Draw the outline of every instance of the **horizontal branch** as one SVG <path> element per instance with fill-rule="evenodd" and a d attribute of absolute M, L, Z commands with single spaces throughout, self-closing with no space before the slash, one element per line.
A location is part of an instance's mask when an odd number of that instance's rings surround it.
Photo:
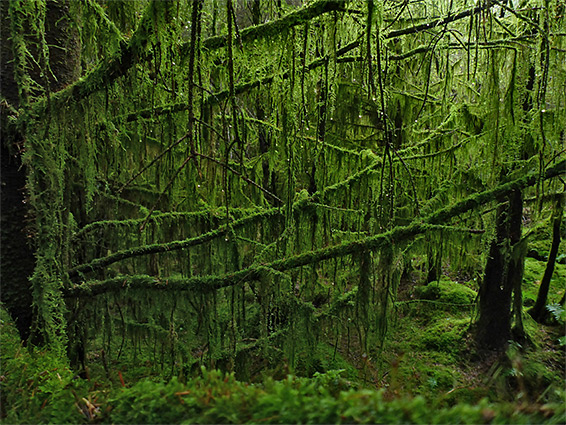
<path fill-rule="evenodd" d="M 69 270 L 69 277 L 74 278 L 83 273 L 101 269 L 111 264 L 130 258 L 145 255 L 167 252 L 184 249 L 211 241 L 223 235 L 231 229 L 235 229 L 259 220 L 282 214 L 279 208 L 272 208 L 242 218 L 233 222 L 220 226 L 213 230 L 195 237 L 190 238 L 183 240 L 159 244 L 152 244 L 135 247 L 127 250 L 118 251 L 108 256 L 95 259 L 89 263 L 83 264 Z"/>
<path fill-rule="evenodd" d="M 329 12 L 343 10 L 344 5 L 344 1 L 340 0 L 320 0 L 313 3 L 308 6 L 293 12 L 279 19 L 266 23 L 248 27 L 239 32 L 241 42 L 243 43 L 283 33 L 287 29 L 302 24 L 316 17 Z M 227 46 L 228 35 L 221 35 L 208 38 L 203 41 L 201 46 L 205 49 L 212 50 Z M 181 45 L 181 56 L 188 54 L 189 44 L 188 42 Z"/>
<path fill-rule="evenodd" d="M 385 39 L 390 39 L 406 35 L 430 30 L 436 27 L 445 25 L 452 22 L 477 14 L 492 7 L 493 5 L 492 1 L 487 0 L 484 4 L 463 11 L 454 15 L 450 15 L 444 18 L 440 18 L 410 27 L 397 30 L 393 30 L 385 34 Z"/>
<path fill-rule="evenodd" d="M 515 190 L 524 188 L 535 184 L 540 175 L 536 171 L 510 182 L 501 184 L 495 188 L 474 194 L 455 204 L 441 209 L 419 221 L 415 220 L 409 226 L 398 226 L 391 230 L 384 233 L 296 255 L 286 259 L 276 260 L 268 264 L 252 266 L 242 270 L 223 275 L 186 278 L 172 278 L 164 280 L 156 277 L 146 276 L 124 276 L 102 281 L 94 281 L 75 286 L 64 291 L 67 297 L 89 296 L 104 293 L 121 291 L 124 287 L 139 289 L 162 289 L 182 291 L 191 290 L 202 292 L 208 292 L 242 283 L 246 281 L 259 279 L 265 273 L 271 270 L 284 271 L 330 259 L 340 257 L 367 250 L 373 251 L 388 246 L 399 244 L 427 231 L 449 229 L 453 227 L 437 224 L 448 222 L 451 218 L 478 207 L 508 194 Z M 547 179 L 566 173 L 566 159 L 545 171 L 542 178 Z"/>
<path fill-rule="evenodd" d="M 374 236 L 321 249 L 274 261 L 268 264 L 252 266 L 232 273 L 216 276 L 212 275 L 199 277 L 185 278 L 173 278 L 163 279 L 146 275 L 136 276 L 121 276 L 103 281 L 93 281 L 79 285 L 65 291 L 65 296 L 74 296 L 97 295 L 103 293 L 120 291 L 125 287 L 135 289 L 168 289 L 166 290 L 209 292 L 225 287 L 233 286 L 251 280 L 258 280 L 264 273 L 268 273 L 273 270 L 278 271 L 283 271 L 326 260 L 341 257 L 364 250 L 375 250 L 393 244 L 400 243 L 428 230 L 445 226 L 436 226 L 422 223 L 418 223 L 410 226 L 400 226 L 388 232 Z"/>
<path fill-rule="evenodd" d="M 428 216 L 425 221 L 434 224 L 444 223 L 452 217 L 473 209 L 490 201 L 498 199 L 516 190 L 531 186 L 541 177 L 539 172 L 531 172 L 522 177 L 510 182 L 502 184 L 493 189 L 471 195 L 457 204 L 440 209 Z M 542 177 L 544 179 L 552 178 L 566 173 L 566 160 L 563 160 L 554 166 L 546 170 Z"/>
<path fill-rule="evenodd" d="M 141 118 L 149 118 L 169 113 L 176 113 L 188 110 L 188 104 L 185 102 L 180 102 L 159 107 L 149 108 L 127 114 L 125 117 L 126 122 L 130 122 L 135 121 Z M 238 84 L 234 86 L 234 94 L 239 95 L 245 93 L 254 88 L 272 83 L 276 75 L 270 75 L 256 80 Z M 229 95 L 229 90 L 224 90 L 219 92 L 211 94 L 205 98 L 204 103 L 210 105 L 216 105 L 227 99 Z M 356 40 L 343 47 L 336 52 L 337 58 L 360 46 L 360 41 Z M 317 59 L 307 65 L 307 70 L 313 70 L 323 65 L 329 60 L 329 56 Z M 289 78 L 289 72 L 285 71 L 277 77 L 283 80 Z"/>
<path fill-rule="evenodd" d="M 182 211 L 162 212 L 152 215 L 149 221 L 154 222 L 159 222 L 167 220 L 190 220 L 204 218 L 208 219 L 215 218 L 220 218 L 225 216 L 225 208 L 217 207 L 219 208 L 208 209 L 196 211 Z M 80 239 L 85 235 L 89 233 L 100 229 L 104 229 L 124 227 L 138 227 L 146 220 L 146 216 L 141 218 L 134 218 L 118 220 L 106 220 L 94 221 L 87 224 L 71 236 L 74 241 Z M 232 207 L 230 210 L 231 215 L 235 215 L 237 219 L 250 214 L 258 212 L 258 208 L 240 208 Z"/>

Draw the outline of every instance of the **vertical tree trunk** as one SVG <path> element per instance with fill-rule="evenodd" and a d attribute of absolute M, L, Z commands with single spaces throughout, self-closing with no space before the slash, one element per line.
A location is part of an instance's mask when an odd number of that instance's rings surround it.
<path fill-rule="evenodd" d="M 2 286 L 2 299 L 15 321 L 21 336 L 25 341 L 30 335 L 30 326 L 32 322 L 32 303 L 38 304 L 39 300 L 34 300 L 32 294 L 41 292 L 33 289 L 29 279 L 36 265 L 34 253 L 30 245 L 30 239 L 25 234 L 26 223 L 32 221 L 31 214 L 25 202 L 26 168 L 22 165 L 17 146 L 25 142 L 23 134 L 7 134 L 6 125 L 2 125 L 2 260 L 1 264 Z M 48 47 L 50 72 L 44 70 L 46 78 L 38 67 L 32 67 L 29 72 L 30 78 L 48 93 L 59 90 L 80 77 L 80 46 L 77 29 L 71 24 L 69 0 L 63 1 L 46 1 L 45 22 L 45 42 Z M 18 109 L 19 105 L 18 86 L 14 76 L 13 57 L 10 32 L 12 27 L 9 23 L 1 26 L 2 35 L 1 52 L 1 72 L 2 82 L 1 95 L 9 104 L 2 104 L 2 117 L 8 108 Z M 35 39 L 25 18 L 23 31 L 31 33 L 26 39 L 31 53 L 35 56 L 39 56 L 40 46 L 39 40 Z M 8 22 L 10 2 L 0 1 L 1 14 Z M 41 335 L 37 334 L 34 343 L 41 341 Z M 42 63 L 39 57 L 35 57 L 37 63 Z"/>
<path fill-rule="evenodd" d="M 517 262 L 512 259 L 513 246 L 520 241 L 522 225 L 522 195 L 520 190 L 516 190 L 507 198 L 507 202 L 498 208 L 496 222 L 496 234 L 491 244 L 488 259 L 486 264 L 482 283 L 479 294 L 479 318 L 477 323 L 475 339 L 480 349 L 503 349 L 511 337 L 511 315 L 512 293 L 517 281 L 517 277 L 522 275 L 521 261 Z"/>
<path fill-rule="evenodd" d="M 0 47 L 0 76 L 2 83 L 0 87 L 0 93 L 2 100 L 0 116 L 2 120 L 0 126 L 1 154 L 1 207 L 0 212 L 1 249 L 0 273 L 2 284 L 0 299 L 14 320 L 21 337 L 25 341 L 29 337 L 32 318 L 32 293 L 29 278 L 34 268 L 35 262 L 34 255 L 25 232 L 26 219 L 29 213 L 25 200 L 24 192 L 26 180 L 25 168 L 22 168 L 21 159 L 17 153 L 18 145 L 22 142 L 20 134 L 7 134 L 7 116 L 19 105 L 18 89 L 14 79 L 14 72 L 12 48 L 10 40 L 10 25 L 3 23 L 0 27 L 1 40 Z M 9 2 L 0 0 L 0 15 L 6 18 L 9 14 Z"/>
<path fill-rule="evenodd" d="M 547 299 L 550 286 L 550 282 L 553 273 L 561 239 L 560 231 L 562 218 L 562 204 L 563 206 L 562 197 L 555 207 L 556 208 L 554 216 L 553 229 L 553 237 L 550 251 L 544 274 L 540 285 L 535 305 L 528 311 L 534 320 L 540 323 L 544 322 L 547 316 L 548 312 L 546 309 Z"/>
<path fill-rule="evenodd" d="M 21 162 L 19 156 L 11 155 L 6 147 L 2 143 L 1 152 L 1 165 L 2 169 L 1 182 L 1 241 L 2 251 L 0 265 L 0 273 L 2 280 L 1 300 L 12 317 L 23 341 L 27 340 L 30 334 L 30 328 L 32 321 L 32 293 L 29 277 L 34 268 L 35 260 L 25 229 L 28 212 L 26 207 L 24 191 L 25 185 L 25 171 L 21 169 Z"/>

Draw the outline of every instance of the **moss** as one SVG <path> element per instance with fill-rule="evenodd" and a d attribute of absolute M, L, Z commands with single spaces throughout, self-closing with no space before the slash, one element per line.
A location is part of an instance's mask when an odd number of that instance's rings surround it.
<path fill-rule="evenodd" d="M 448 317 L 426 330 L 421 339 L 422 344 L 426 349 L 444 352 L 457 356 L 464 345 L 464 339 L 465 333 L 469 324 L 469 319 L 456 319 Z"/>
<path fill-rule="evenodd" d="M 305 361 L 303 356 L 299 356 L 297 371 L 297 375 L 310 376 L 317 372 L 321 373 L 332 370 L 344 370 L 343 375 L 346 378 L 352 380 L 356 380 L 358 375 L 356 368 L 341 356 L 339 352 L 335 351 L 333 347 L 328 344 L 320 342 L 316 347 L 310 360 Z"/>
<path fill-rule="evenodd" d="M 553 367 L 564 363 L 563 354 L 557 351 L 540 349 L 531 346 L 526 348 L 516 344 L 511 344 L 507 352 L 509 363 L 508 368 L 504 371 L 503 378 L 507 381 L 507 385 L 513 388 L 517 388 L 521 393 L 521 397 L 532 398 L 539 397 L 541 401 L 548 402 L 553 402 L 557 397 L 558 390 L 564 387 L 564 370 L 557 372 L 561 367 Z"/>
<path fill-rule="evenodd" d="M 461 374 L 454 363 L 454 358 L 450 355 L 445 353 L 434 351 L 422 351 L 418 352 L 414 352 L 404 355 L 398 369 L 394 374 L 390 381 L 390 386 L 394 389 L 398 388 L 404 392 L 416 394 L 430 395 L 433 392 L 445 392 L 457 387 L 462 378 Z"/>
<path fill-rule="evenodd" d="M 242 43 L 252 41 L 264 37 L 271 37 L 276 36 L 284 32 L 293 27 L 304 23 L 315 17 L 341 8 L 343 4 L 339 1 L 331 0 L 320 0 L 313 3 L 308 6 L 284 16 L 283 18 L 262 24 L 246 28 L 239 33 L 239 37 Z M 221 48 L 226 46 L 228 39 L 227 35 L 216 36 L 205 39 L 202 44 L 205 49 L 210 50 Z M 188 43 L 181 47 L 183 54 L 187 53 L 188 47 Z"/>
<path fill-rule="evenodd" d="M 3 305 L 0 309 L 0 332 L 2 336 L 2 348 L 0 357 L 2 365 L 2 377 L 0 384 L 2 418 L 5 423 L 81 423 L 86 419 L 81 415 L 75 406 L 75 396 L 86 391 L 81 381 L 74 380 L 72 372 L 66 364 L 66 359 L 54 350 L 42 350 L 24 347 L 21 342 L 17 331 Z M 82 408 L 83 402 L 79 401 Z"/>
<path fill-rule="evenodd" d="M 525 265 L 523 279 L 523 296 L 525 304 L 533 303 L 537 296 L 540 283 L 545 271 L 546 266 L 546 262 L 527 257 L 525 260 Z M 560 299 L 566 287 L 566 265 L 556 263 L 550 285 L 548 300 L 547 304 L 557 303 Z"/>
<path fill-rule="evenodd" d="M 435 281 L 425 286 L 418 287 L 415 289 L 416 295 L 419 299 L 436 301 L 440 304 L 444 303 L 448 305 L 465 305 L 474 303 L 477 293 L 469 287 L 455 282 L 444 280 Z"/>

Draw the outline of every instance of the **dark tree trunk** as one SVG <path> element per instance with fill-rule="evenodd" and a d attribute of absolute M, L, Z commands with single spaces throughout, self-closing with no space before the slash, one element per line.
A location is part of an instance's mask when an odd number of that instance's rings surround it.
<path fill-rule="evenodd" d="M 553 237 L 550 251 L 544 274 L 540 285 L 535 305 L 528 311 L 535 321 L 541 323 L 545 321 L 549 311 L 546 309 L 547 299 L 549 291 L 551 278 L 554 271 L 555 264 L 559 249 L 561 238 L 560 230 L 562 217 L 562 202 L 558 202 L 556 206 L 557 210 L 553 224 Z"/>
<path fill-rule="evenodd" d="M 32 318 L 32 292 L 29 277 L 33 271 L 35 263 L 34 255 L 25 232 L 28 210 L 25 203 L 25 194 L 26 174 L 19 157 L 17 144 L 21 143 L 21 136 L 7 132 L 7 116 L 19 105 L 18 88 L 14 80 L 14 71 L 10 39 L 10 25 L 2 24 L 0 28 L 1 41 L 0 46 L 0 70 L 2 103 L 0 114 L 2 121 L 0 125 L 1 153 L 1 198 L 0 221 L 1 238 L 0 275 L 2 284 L 0 298 L 13 319 L 23 341 L 29 337 Z M 4 18 L 8 16 L 9 1 L 0 1 L 0 13 Z"/>
<path fill-rule="evenodd" d="M 511 255 L 514 245 L 520 241 L 522 225 L 522 195 L 520 190 L 516 190 L 507 198 L 505 203 L 498 208 L 496 220 L 496 235 L 490 246 L 489 256 L 486 264 L 482 283 L 479 294 L 479 317 L 476 329 L 476 341 L 480 349 L 503 349 L 511 338 L 511 316 L 512 294 L 518 278 L 522 275 L 521 261 L 513 260 Z"/>
<path fill-rule="evenodd" d="M 32 321 L 32 292 L 29 277 L 33 271 L 35 263 L 33 252 L 30 246 L 30 240 L 26 235 L 25 227 L 28 213 L 25 203 L 25 195 L 24 191 L 26 180 L 25 173 L 21 166 L 20 158 L 14 155 L 10 155 L 7 147 L 2 144 L 1 151 L 1 220 L 0 224 L 1 234 L 1 251 L 0 274 L 2 282 L 1 300 L 14 320 L 22 340 L 26 341 L 30 334 L 30 328 Z"/>
<path fill-rule="evenodd" d="M 15 111 L 19 106 L 18 87 L 14 77 L 13 54 L 10 39 L 9 9 L 10 1 L 0 1 L 0 11 L 6 22 L 1 26 L 1 95 L 5 100 L 2 104 L 1 147 L 2 163 L 1 190 L 1 242 L 2 250 L 0 271 L 2 279 L 1 299 L 13 318 L 23 340 L 27 340 L 30 335 L 30 327 L 32 320 L 33 291 L 29 279 L 35 267 L 35 260 L 30 238 L 24 229 L 33 219 L 25 202 L 26 170 L 22 163 L 19 153 L 25 142 L 22 134 L 9 133 L 5 118 L 10 111 Z M 31 68 L 30 77 L 49 92 L 60 90 L 80 76 L 80 46 L 76 28 L 72 26 L 69 16 L 70 2 L 66 1 L 47 1 L 45 22 L 45 40 L 49 48 L 50 67 L 52 74 L 47 72 L 48 80 L 42 78 L 39 68 Z M 39 55 L 35 40 L 30 41 L 30 53 Z"/>
<path fill-rule="evenodd" d="M 425 284 L 429 285 L 428 284 L 434 281 L 438 281 L 440 277 L 441 253 L 441 248 L 431 241 L 429 242 L 427 250 L 427 275 Z M 434 252 L 436 248 L 438 251 Z"/>

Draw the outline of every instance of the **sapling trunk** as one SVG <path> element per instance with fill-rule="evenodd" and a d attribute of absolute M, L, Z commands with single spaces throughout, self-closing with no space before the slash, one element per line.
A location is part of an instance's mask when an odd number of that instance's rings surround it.
<path fill-rule="evenodd" d="M 528 311 L 535 321 L 541 323 L 545 321 L 548 315 L 548 311 L 546 307 L 550 285 L 561 240 L 561 236 L 560 232 L 562 216 L 562 207 L 563 203 L 561 197 L 556 206 L 555 214 L 553 225 L 553 237 L 550 251 L 544 274 L 540 285 L 535 305 Z"/>

